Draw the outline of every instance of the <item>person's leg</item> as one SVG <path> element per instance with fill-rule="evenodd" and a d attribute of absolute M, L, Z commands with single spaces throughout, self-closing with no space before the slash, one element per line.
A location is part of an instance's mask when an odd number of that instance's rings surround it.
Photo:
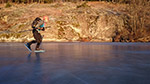
<path fill-rule="evenodd" d="M 33 40 L 29 42 L 25 45 L 31 50 L 31 46 L 32 44 L 38 42 L 35 40 Z M 35 33 L 35 31 L 37 30 L 33 30 L 32 32 L 35 39 L 36 39 L 35 36 L 36 31 Z"/>
<path fill-rule="evenodd" d="M 34 40 L 32 41 L 27 43 L 26 45 L 31 51 L 31 45 L 32 43 L 36 43 L 36 40 Z"/>
<path fill-rule="evenodd" d="M 36 40 L 37 44 L 35 50 L 38 50 L 42 41 L 42 37 L 40 33 L 37 32 L 39 31 L 35 31 L 34 36 L 34 37 Z"/>
<path fill-rule="evenodd" d="M 36 40 L 37 42 L 36 48 L 35 49 L 37 50 L 41 48 L 39 48 L 42 41 L 42 37 L 40 33 L 38 33 L 38 39 Z"/>
<path fill-rule="evenodd" d="M 36 43 L 38 41 L 35 40 L 33 40 L 27 43 L 30 45 L 32 45 L 32 43 Z"/>

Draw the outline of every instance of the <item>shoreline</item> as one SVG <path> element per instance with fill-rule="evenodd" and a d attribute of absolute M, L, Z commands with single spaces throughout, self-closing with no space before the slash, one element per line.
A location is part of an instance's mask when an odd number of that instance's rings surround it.
<path fill-rule="evenodd" d="M 86 42 L 83 41 L 44 41 L 42 43 L 150 43 L 150 42 L 108 42 L 108 41 L 86 41 Z M 27 43 L 27 42 L 19 42 L 19 41 L 7 41 L 7 42 L 2 42 L 1 40 L 0 43 Z M 28 41 L 29 42 L 29 41 Z"/>

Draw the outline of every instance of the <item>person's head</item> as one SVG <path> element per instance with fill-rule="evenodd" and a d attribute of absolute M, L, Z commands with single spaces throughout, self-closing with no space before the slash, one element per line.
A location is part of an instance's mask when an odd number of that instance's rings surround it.
<path fill-rule="evenodd" d="M 49 17 L 47 16 L 43 16 L 43 20 L 46 24 L 49 20 Z"/>

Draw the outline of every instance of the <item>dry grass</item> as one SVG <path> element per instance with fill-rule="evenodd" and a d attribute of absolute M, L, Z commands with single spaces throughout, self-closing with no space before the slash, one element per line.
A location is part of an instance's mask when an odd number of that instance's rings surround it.
<path fill-rule="evenodd" d="M 150 10 L 149 12 L 150 8 L 150 1 L 148 0 L 123 0 L 125 1 L 119 0 L 113 0 L 116 1 L 116 2 L 108 6 L 110 7 L 114 8 L 112 9 L 114 10 L 121 13 L 125 14 L 127 16 L 123 17 L 127 20 L 125 20 L 127 23 L 125 28 L 131 33 L 125 36 L 123 32 L 119 32 L 116 40 L 120 39 L 119 40 L 119 41 L 121 40 L 127 42 L 125 41 L 130 42 L 150 42 L 149 35 L 150 37 Z M 105 5 L 101 7 L 107 6 L 109 4 L 103 4 Z M 118 7 L 120 7 L 119 11 L 118 8 Z M 129 3 L 126 3 L 127 2 Z"/>
<path fill-rule="evenodd" d="M 138 41 L 138 39 L 149 36 L 150 28 L 150 10 L 149 12 L 150 8 L 150 0 L 149 2 L 145 0 L 135 0 L 137 1 L 132 0 L 134 1 L 130 4 L 129 5 L 126 10 L 128 10 L 128 13 L 130 17 L 129 22 L 129 26 L 131 29 L 130 37 L 132 38 L 129 38 L 135 40 L 133 41 Z"/>

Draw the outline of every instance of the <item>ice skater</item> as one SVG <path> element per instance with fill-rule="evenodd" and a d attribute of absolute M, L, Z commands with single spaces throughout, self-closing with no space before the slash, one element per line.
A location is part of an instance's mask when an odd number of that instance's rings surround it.
<path fill-rule="evenodd" d="M 32 51 L 31 46 L 33 43 L 37 43 L 35 49 L 35 51 L 38 51 L 36 52 L 40 51 L 44 51 L 44 50 L 40 48 L 40 44 L 42 43 L 42 38 L 43 38 L 41 34 L 40 35 L 40 31 L 45 31 L 45 27 L 44 29 L 46 22 L 48 22 L 48 18 L 44 16 L 43 19 L 42 21 L 42 19 L 38 17 L 33 21 L 32 25 L 33 31 L 32 29 L 33 36 L 35 40 L 33 40 L 25 44 L 25 45 L 29 51 Z"/>

